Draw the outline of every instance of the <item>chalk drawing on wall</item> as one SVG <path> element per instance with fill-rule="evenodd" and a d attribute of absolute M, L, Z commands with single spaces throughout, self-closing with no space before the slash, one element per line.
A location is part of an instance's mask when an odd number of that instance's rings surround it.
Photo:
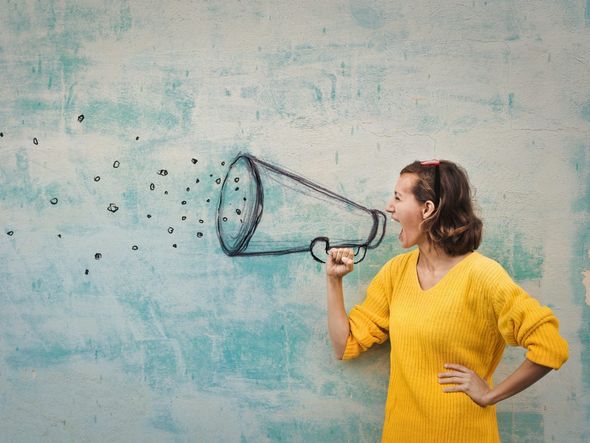
<path fill-rule="evenodd" d="M 307 179 L 284 168 L 259 159 L 249 154 L 238 153 L 224 175 L 200 171 L 208 175 L 214 192 L 219 192 L 215 226 L 218 239 L 225 254 L 231 256 L 281 255 L 308 251 L 316 261 L 324 263 L 328 249 L 334 247 L 349 247 L 355 249 L 355 263 L 359 263 L 365 258 L 367 250 L 378 247 L 384 236 L 386 225 L 386 215 L 379 210 L 366 208 Z M 103 208 L 110 213 L 118 215 L 126 210 L 125 202 L 105 200 Z M 194 208 L 198 228 L 196 234 L 198 240 L 204 237 L 204 208 Z M 110 165 L 114 174 L 123 174 L 127 163 L 116 159 L 112 159 Z M 164 184 L 151 177 L 143 191 L 154 192 Z M 105 183 L 104 176 L 97 172 L 90 174 L 90 179 L 96 187 Z M 160 166 L 153 173 L 161 178 L 169 177 L 169 170 Z M 178 228 L 168 223 L 161 227 L 171 236 Z M 48 202 L 53 206 L 64 204 L 59 197 L 52 195 Z M 103 260 L 103 252 L 94 250 L 92 254 L 95 261 Z M 86 121 L 88 116 L 81 114 L 76 117 L 79 123 Z M 15 228 L 4 230 L 9 237 L 15 236 Z M 185 196 L 180 203 L 184 209 L 190 200 Z M 201 162 L 193 157 L 189 160 L 194 167 Z M 130 247 L 137 252 L 141 246 L 134 242 Z M 83 268 L 85 276 L 90 274 L 89 268 Z M 34 144 L 39 145 L 38 137 L 33 137 Z M 188 193 L 192 187 L 181 185 Z M 215 200 L 214 196 L 206 200 L 207 204 Z M 182 215 L 181 220 L 185 223 L 188 215 Z M 147 212 L 146 217 L 150 221 L 153 215 Z M 199 184 L 202 180 L 196 177 L 194 183 Z M 171 247 L 178 248 L 178 243 L 174 242 Z M 168 196 L 168 190 L 164 188 L 163 194 Z M 221 166 L 225 168 L 226 162 L 222 161 Z M 0 137 L 6 136 L 3 130 Z"/>
<path fill-rule="evenodd" d="M 229 256 L 279 255 L 309 251 L 316 261 L 323 263 L 328 250 L 333 247 L 349 247 L 355 249 L 356 264 L 364 259 L 367 249 L 376 248 L 381 242 L 385 233 L 386 215 L 378 210 L 366 208 L 307 179 L 285 169 L 261 160 L 249 154 L 240 153 L 231 163 L 222 185 L 217 209 L 217 235 L 223 251 Z"/>

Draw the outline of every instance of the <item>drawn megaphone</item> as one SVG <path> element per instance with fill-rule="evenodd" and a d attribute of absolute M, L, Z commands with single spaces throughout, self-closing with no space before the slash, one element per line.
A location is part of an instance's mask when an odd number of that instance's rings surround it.
<path fill-rule="evenodd" d="M 222 185 L 217 212 L 217 234 L 223 251 L 229 256 L 278 255 L 309 251 L 315 260 L 324 263 L 330 248 L 341 247 L 355 248 L 355 264 L 363 260 L 367 249 L 377 248 L 385 234 L 386 216 L 382 211 L 366 208 L 328 190 L 300 176 L 247 154 L 239 154 L 231 163 Z"/>

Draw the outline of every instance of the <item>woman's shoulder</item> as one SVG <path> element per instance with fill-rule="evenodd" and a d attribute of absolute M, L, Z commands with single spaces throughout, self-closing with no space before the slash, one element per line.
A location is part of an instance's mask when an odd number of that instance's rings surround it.
<path fill-rule="evenodd" d="M 410 251 L 399 254 L 393 257 L 387 261 L 384 265 L 382 269 L 386 269 L 390 272 L 398 272 L 402 269 L 405 269 L 412 260 L 416 260 L 416 257 L 418 253 L 418 248 Z"/>
<path fill-rule="evenodd" d="M 375 275 L 372 281 L 372 285 L 377 283 L 386 285 L 391 288 L 395 283 L 409 268 L 408 266 L 414 256 L 413 254 L 417 254 L 417 250 L 407 252 L 391 257 L 386 263 L 382 265 L 379 271 Z"/>
<path fill-rule="evenodd" d="M 501 264 L 496 260 L 477 251 L 472 252 L 473 256 L 471 262 L 471 272 L 475 277 L 492 282 L 504 278 L 510 278 L 507 272 Z"/>
<path fill-rule="evenodd" d="M 498 261 L 478 251 L 475 251 L 472 253 L 473 257 L 473 262 L 477 267 L 482 268 L 495 268 L 501 266 Z"/>

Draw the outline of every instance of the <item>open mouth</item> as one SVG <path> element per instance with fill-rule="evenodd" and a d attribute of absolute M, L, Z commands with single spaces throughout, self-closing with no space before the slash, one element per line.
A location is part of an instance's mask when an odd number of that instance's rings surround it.
<path fill-rule="evenodd" d="M 401 242 L 401 238 L 404 230 L 402 225 L 401 224 L 398 220 L 395 220 L 392 216 L 391 220 L 396 223 L 399 228 L 398 238 Z"/>

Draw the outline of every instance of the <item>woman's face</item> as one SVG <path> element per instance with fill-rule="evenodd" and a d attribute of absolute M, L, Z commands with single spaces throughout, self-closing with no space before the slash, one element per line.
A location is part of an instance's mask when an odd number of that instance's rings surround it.
<path fill-rule="evenodd" d="M 391 219 L 401 224 L 401 231 L 398 237 L 403 248 L 407 248 L 425 241 L 425 235 L 419 227 L 427 214 L 427 204 L 417 201 L 412 191 L 413 184 L 418 178 L 416 174 L 411 174 L 407 173 L 400 176 L 395 187 L 394 193 L 387 207 L 386 211 L 391 214 Z"/>

